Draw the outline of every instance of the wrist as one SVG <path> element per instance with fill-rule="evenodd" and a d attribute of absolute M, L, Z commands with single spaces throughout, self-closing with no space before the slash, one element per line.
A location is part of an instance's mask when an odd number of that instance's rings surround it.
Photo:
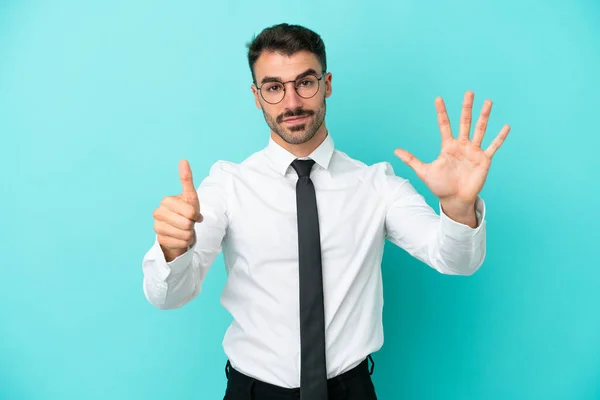
<path fill-rule="evenodd" d="M 187 249 L 168 249 L 161 246 L 163 253 L 166 262 L 170 262 L 187 252 Z"/>
<path fill-rule="evenodd" d="M 465 202 L 460 200 L 450 199 L 440 199 L 440 205 L 444 214 L 451 219 L 455 221 L 469 226 L 475 228 L 477 224 L 476 205 L 475 201 L 471 202 Z"/>

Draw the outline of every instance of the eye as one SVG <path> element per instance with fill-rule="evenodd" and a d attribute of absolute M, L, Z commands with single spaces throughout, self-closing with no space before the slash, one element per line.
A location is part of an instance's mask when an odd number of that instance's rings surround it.
<path fill-rule="evenodd" d="M 308 79 L 304 79 L 304 80 L 299 81 L 297 85 L 299 87 L 310 87 L 314 82 L 312 80 Z"/>
<path fill-rule="evenodd" d="M 281 90 L 282 89 L 282 85 L 278 83 L 271 83 L 265 85 L 266 87 L 266 91 L 273 93 L 275 93 Z"/>

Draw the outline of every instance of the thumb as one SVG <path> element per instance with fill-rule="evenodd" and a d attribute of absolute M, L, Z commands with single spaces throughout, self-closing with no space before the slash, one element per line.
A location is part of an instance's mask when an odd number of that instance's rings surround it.
<path fill-rule="evenodd" d="M 403 149 L 398 148 L 393 153 L 397 156 L 405 163 L 415 171 L 417 175 L 421 178 L 425 175 L 425 166 L 423 162 L 418 159 L 413 155 L 409 152 Z"/>
<path fill-rule="evenodd" d="M 183 191 L 182 192 L 182 198 L 187 202 L 195 206 L 199 204 L 199 202 L 196 189 L 193 182 L 193 178 L 191 169 L 188 160 L 181 160 L 179 164 L 179 173 Z"/>

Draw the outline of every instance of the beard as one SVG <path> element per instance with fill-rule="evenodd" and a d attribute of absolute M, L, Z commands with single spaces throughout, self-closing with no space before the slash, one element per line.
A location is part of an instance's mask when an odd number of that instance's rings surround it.
<path fill-rule="evenodd" d="M 302 144 L 312 139 L 324 122 L 326 110 L 326 101 L 324 97 L 323 102 L 319 108 L 315 110 L 306 109 L 299 107 L 293 110 L 289 110 L 276 117 L 274 117 L 266 113 L 263 107 L 263 113 L 265 120 L 273 132 L 280 136 L 283 140 L 289 144 Z M 298 116 L 308 116 L 307 120 L 289 127 L 283 125 L 283 119 Z"/>

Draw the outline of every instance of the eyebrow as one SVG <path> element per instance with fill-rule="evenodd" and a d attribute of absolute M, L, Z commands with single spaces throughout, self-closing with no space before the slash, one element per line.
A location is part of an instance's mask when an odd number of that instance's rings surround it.
<path fill-rule="evenodd" d="M 300 79 L 309 75 L 317 75 L 317 73 L 314 69 L 310 68 L 295 77 L 297 78 L 293 79 L 296 80 Z M 282 79 L 279 77 L 275 77 L 265 76 L 261 81 L 261 85 L 268 82 L 282 82 Z"/>

